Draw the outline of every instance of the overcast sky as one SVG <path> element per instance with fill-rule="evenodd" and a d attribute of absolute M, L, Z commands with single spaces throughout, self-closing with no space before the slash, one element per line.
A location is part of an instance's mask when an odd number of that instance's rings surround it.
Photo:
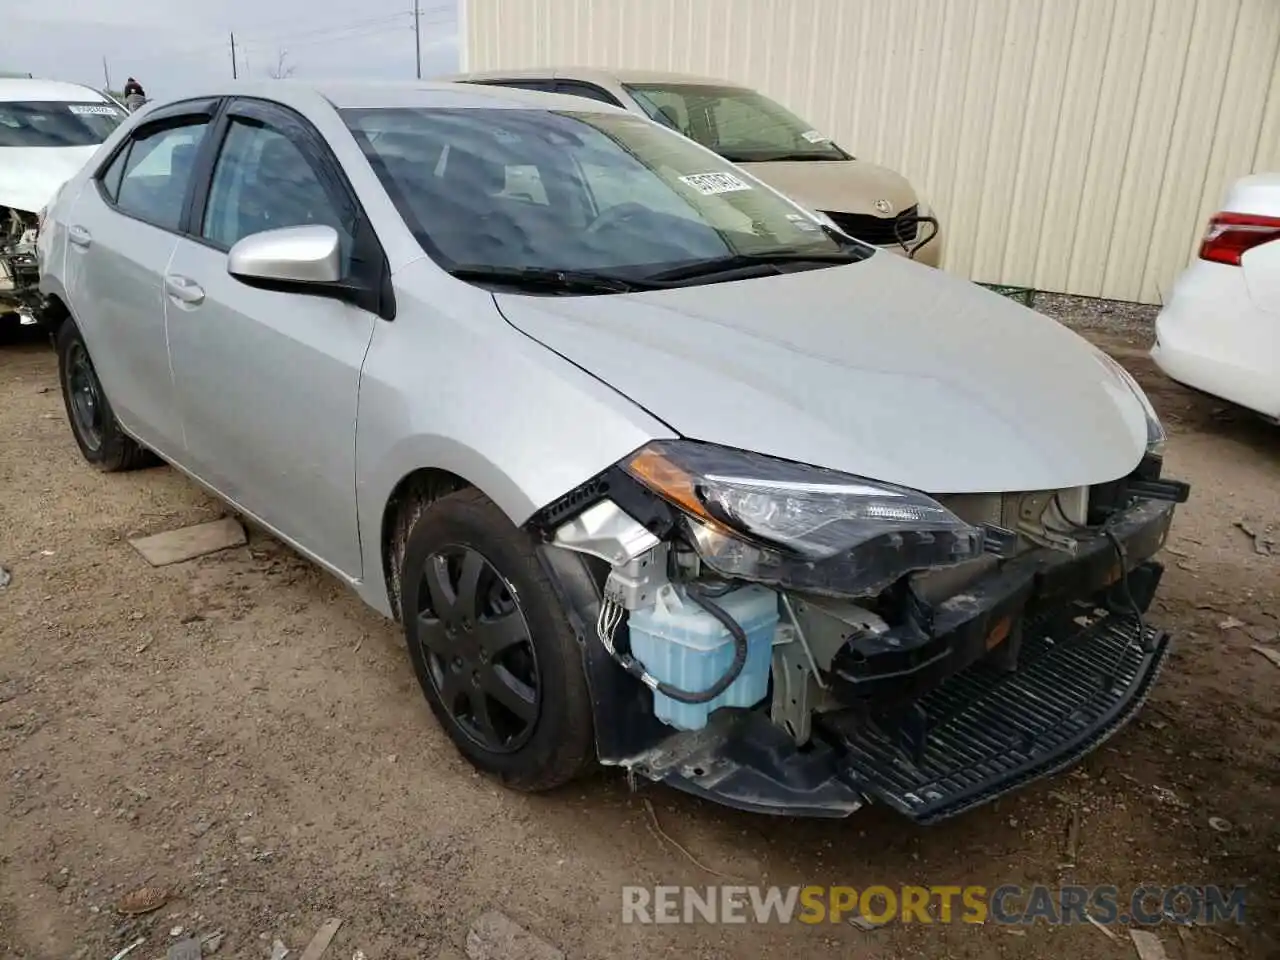
<path fill-rule="evenodd" d="M 236 32 L 238 75 L 265 79 L 283 57 L 295 78 L 414 78 L 415 70 L 412 0 L 205 0 L 12 0 L 0 20 L 0 71 L 28 71 L 39 77 L 68 80 L 102 87 L 105 55 L 113 88 L 119 90 L 128 76 L 137 77 L 152 98 L 182 93 L 188 85 L 231 77 L 230 31 Z M 423 77 L 444 74 L 458 70 L 456 0 L 420 0 Z"/>

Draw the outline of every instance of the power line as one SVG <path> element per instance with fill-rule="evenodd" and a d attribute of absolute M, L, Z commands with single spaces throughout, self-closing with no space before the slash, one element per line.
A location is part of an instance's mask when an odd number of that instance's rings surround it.
<path fill-rule="evenodd" d="M 242 40 L 242 45 L 249 46 L 276 45 L 284 43 L 294 43 L 313 37 L 323 37 L 327 35 L 341 36 L 354 31 L 361 31 L 369 27 L 399 23 L 407 25 L 407 21 L 410 15 L 407 10 L 392 16 L 369 18 L 350 22 L 267 36 L 250 37 L 248 41 Z"/>
<path fill-rule="evenodd" d="M 329 44 L 389 35 L 393 33 L 402 35 L 411 28 L 407 23 L 402 25 L 384 25 L 380 27 L 370 27 L 363 30 L 306 39 L 296 43 L 288 42 L 280 45 L 291 48 Z"/>
<path fill-rule="evenodd" d="M 238 33 L 236 43 L 239 52 L 252 47 L 276 46 L 315 38 L 323 42 L 330 39 L 342 39 L 349 35 L 358 34 L 378 25 L 389 27 L 401 22 L 407 30 L 412 13 L 406 10 L 392 17 L 372 18 L 284 33 L 273 36 L 247 36 L 243 29 Z M 225 48 L 223 41 L 207 40 L 187 45 L 167 48 L 137 55 L 133 58 L 151 60 L 192 53 L 207 52 Z"/>
<path fill-rule="evenodd" d="M 457 22 L 451 5 L 424 8 L 420 0 L 415 0 L 414 9 L 387 16 L 374 17 L 277 34 L 273 37 L 261 35 L 247 37 L 242 29 L 238 35 L 233 31 L 229 31 L 233 76 L 238 79 L 240 62 L 246 58 L 250 49 L 301 47 L 366 39 L 412 29 L 415 37 L 416 74 L 421 77 L 422 28 L 441 27 Z M 130 55 L 132 61 L 149 61 L 187 55 L 212 54 L 219 48 L 227 50 L 222 41 L 205 41 L 185 46 Z"/>

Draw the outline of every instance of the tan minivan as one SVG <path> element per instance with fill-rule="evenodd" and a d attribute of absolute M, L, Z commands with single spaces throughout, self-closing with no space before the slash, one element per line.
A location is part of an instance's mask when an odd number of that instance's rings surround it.
<path fill-rule="evenodd" d="M 810 209 L 824 214 L 847 234 L 937 267 L 942 248 L 938 221 L 904 177 L 888 169 L 859 160 L 779 104 L 752 89 L 710 78 L 662 72 L 547 67 L 469 73 L 448 78 L 456 81 L 507 86 L 581 96 L 618 106 L 665 124 L 714 151 Z"/>

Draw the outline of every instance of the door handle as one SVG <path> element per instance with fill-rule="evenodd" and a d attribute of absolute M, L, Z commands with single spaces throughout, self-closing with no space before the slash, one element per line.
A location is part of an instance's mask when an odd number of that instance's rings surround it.
<path fill-rule="evenodd" d="M 68 239 L 70 243 L 78 247 L 84 248 L 88 248 L 92 241 L 91 234 L 85 227 L 78 225 L 72 225 L 68 231 Z"/>
<path fill-rule="evenodd" d="M 203 301 L 205 293 L 202 287 L 192 279 L 181 275 L 169 274 L 164 277 L 165 290 L 171 298 L 184 304 L 197 305 Z"/>

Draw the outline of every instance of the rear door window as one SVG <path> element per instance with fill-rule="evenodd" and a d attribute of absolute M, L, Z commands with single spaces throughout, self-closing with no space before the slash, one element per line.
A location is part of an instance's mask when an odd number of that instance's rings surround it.
<path fill-rule="evenodd" d="M 208 126 L 208 118 L 201 117 L 186 123 L 169 124 L 159 129 L 143 130 L 116 159 L 124 158 L 117 189 L 111 194 L 116 163 L 109 166 L 103 179 L 104 190 L 121 212 L 167 230 L 176 231 L 180 224 L 197 152 Z"/>
<path fill-rule="evenodd" d="M 116 203 L 123 173 L 128 163 L 130 145 L 126 145 L 115 157 L 100 178 L 103 191 L 112 203 Z"/>

